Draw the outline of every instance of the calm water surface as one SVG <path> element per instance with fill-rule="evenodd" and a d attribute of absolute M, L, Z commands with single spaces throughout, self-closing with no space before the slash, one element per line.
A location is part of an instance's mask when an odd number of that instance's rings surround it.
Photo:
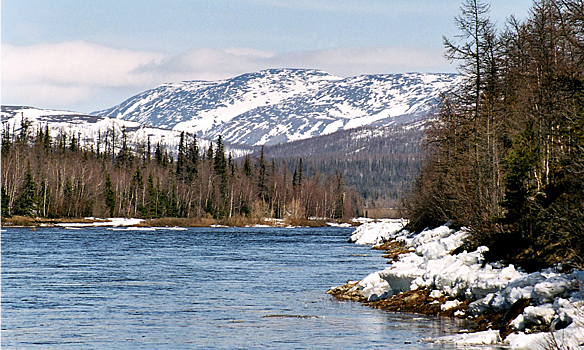
<path fill-rule="evenodd" d="M 344 284 L 348 278 L 359 279 L 386 266 L 380 252 L 345 242 L 353 230 L 341 228 L 296 229 L 260 228 L 194 228 L 186 230 L 157 229 L 153 231 L 97 228 L 75 230 L 51 228 L 37 230 L 11 228 L 2 230 L 2 340 L 2 349 L 234 349 L 265 348 L 288 349 L 441 349 L 446 348 L 418 340 L 456 332 L 461 326 L 452 321 L 408 315 L 390 314 L 355 303 L 335 301 L 325 293 L 329 287 Z"/>

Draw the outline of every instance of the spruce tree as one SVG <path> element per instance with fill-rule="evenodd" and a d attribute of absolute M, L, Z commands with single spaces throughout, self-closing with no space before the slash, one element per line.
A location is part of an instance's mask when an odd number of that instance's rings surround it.
<path fill-rule="evenodd" d="M 267 194 L 266 173 L 266 168 L 264 150 L 264 146 L 262 145 L 261 149 L 259 162 L 258 167 L 259 165 L 258 180 L 258 193 L 260 198 L 263 202 L 267 202 L 268 192 Z"/>
<path fill-rule="evenodd" d="M 127 131 L 125 126 L 123 126 L 122 129 L 122 140 L 122 144 L 119 152 L 117 156 L 117 163 L 115 163 L 119 166 L 126 166 L 131 164 L 133 160 L 133 155 L 128 145 L 127 135 Z"/>
<path fill-rule="evenodd" d="M 244 162 L 243 169 L 244 173 L 247 178 L 250 178 L 252 174 L 252 170 L 251 166 L 250 159 L 249 155 L 246 155 Z"/>
<path fill-rule="evenodd" d="M 218 206 L 217 210 L 215 210 L 215 218 L 223 218 L 225 215 L 225 208 L 227 204 L 227 190 L 228 186 L 227 161 L 226 162 L 224 147 L 221 136 L 219 136 L 217 142 L 213 164 L 214 173 L 218 176 L 219 180 L 219 197 L 216 202 Z"/>
<path fill-rule="evenodd" d="M 535 216 L 531 212 L 535 203 L 532 199 L 535 193 L 537 179 L 533 179 L 533 174 L 538 173 L 536 169 L 539 165 L 541 154 L 538 144 L 533 122 L 529 121 L 526 125 L 524 131 L 517 136 L 512 148 L 507 157 L 508 171 L 506 178 L 505 195 L 503 206 L 506 210 L 505 222 L 511 235 L 515 241 L 522 238 L 531 238 L 532 232 L 532 224 L 531 219 Z"/>
<path fill-rule="evenodd" d="M 1 153 L 3 154 L 7 154 L 11 151 L 12 140 L 10 132 L 10 128 L 8 124 L 9 123 L 4 123 L 4 128 L 3 126 L 1 142 L 2 143 L 1 148 Z"/>
<path fill-rule="evenodd" d="M 185 172 L 186 168 L 186 152 L 187 154 L 185 147 L 185 133 L 183 130 L 180 135 L 176 165 L 176 174 L 180 176 L 181 175 Z"/>
<path fill-rule="evenodd" d="M 155 159 L 158 165 L 163 165 L 164 163 L 164 157 L 162 149 L 160 142 L 157 142 L 156 148 L 155 151 Z"/>
<path fill-rule="evenodd" d="M 10 207 L 9 209 L 10 198 L 8 194 L 4 185 L 2 185 L 1 188 L 1 195 L 0 193 L 1 199 L 0 197 L 1 205 L 1 216 L 4 217 L 10 217 Z"/>
<path fill-rule="evenodd" d="M 106 173 L 106 178 L 104 192 L 105 202 L 107 209 L 108 207 L 110 217 L 114 217 L 116 202 L 116 195 L 110 175 L 107 171 Z"/>
<path fill-rule="evenodd" d="M 336 186 L 335 191 L 336 195 L 334 211 L 333 218 L 340 219 L 344 217 L 345 213 L 345 197 L 346 195 L 344 187 L 344 183 L 342 173 L 338 170 L 336 178 Z"/>
<path fill-rule="evenodd" d="M 199 157 L 199 149 L 196 137 L 194 134 L 192 140 L 189 145 L 187 155 L 187 170 L 190 181 L 198 177 Z"/>
<path fill-rule="evenodd" d="M 36 186 L 30 165 L 30 163 L 28 163 L 27 169 L 25 174 L 23 183 L 20 190 L 18 198 L 15 203 L 14 213 L 17 215 L 31 216 L 36 214 L 36 190 Z"/>

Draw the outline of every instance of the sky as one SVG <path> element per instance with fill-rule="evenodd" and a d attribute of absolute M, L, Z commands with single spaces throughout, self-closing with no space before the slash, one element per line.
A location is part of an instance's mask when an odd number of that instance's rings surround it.
<path fill-rule="evenodd" d="M 1 5 L 1 104 L 6 105 L 26 105 L 40 108 L 69 110 L 86 113 L 112 107 L 136 94 L 164 83 L 191 80 L 215 80 L 233 77 L 244 73 L 273 68 L 302 68 L 319 69 L 341 77 L 371 74 L 418 72 L 456 72 L 456 65 L 444 59 L 443 36 L 453 38 L 458 33 L 454 19 L 459 13 L 463 0 L 163 0 L 2 0 Z M 525 19 L 533 0 L 492 0 L 490 18 L 501 28 L 510 15 Z"/>

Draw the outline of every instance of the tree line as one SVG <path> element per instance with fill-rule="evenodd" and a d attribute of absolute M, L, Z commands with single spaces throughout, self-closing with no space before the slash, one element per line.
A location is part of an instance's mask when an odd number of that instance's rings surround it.
<path fill-rule="evenodd" d="M 428 130 L 426 138 L 426 161 L 412 193 L 405 202 L 412 229 L 418 230 L 446 222 L 471 228 L 472 234 L 469 246 L 485 245 L 489 247 L 488 259 L 520 263 L 529 269 L 560 262 L 582 267 L 584 255 L 584 2 L 580 0 L 543 0 L 534 2 L 527 18 L 521 21 L 511 17 L 503 30 L 498 30 L 489 18 L 489 5 L 477 0 L 465 0 L 456 21 L 461 33 L 453 39 L 444 39 L 447 57 L 459 63 L 459 69 L 466 79 L 461 88 L 442 97 L 436 120 Z"/>
<path fill-rule="evenodd" d="M 423 133 L 418 127 L 402 126 L 366 127 L 338 131 L 334 133 L 282 144 L 266 146 L 265 153 L 268 157 L 284 160 L 292 170 L 298 158 L 302 156 L 308 171 L 330 175 L 334 175 L 337 170 L 341 172 L 346 185 L 358 193 L 362 200 L 363 214 L 370 208 L 398 208 L 404 195 L 411 189 L 413 183 L 419 172 L 421 165 L 422 151 L 420 145 Z"/>
<path fill-rule="evenodd" d="M 299 219 L 316 217 L 338 219 L 355 216 L 359 202 L 355 194 L 346 188 L 341 173 L 331 175 L 307 174 L 301 159 L 297 160 L 293 174 L 283 162 L 265 158 L 262 150 L 257 157 L 249 156 L 236 160 L 226 151 L 221 137 L 204 149 L 200 148 L 194 135 L 181 133 L 177 151 L 171 152 L 159 143 L 151 144 L 150 139 L 131 145 L 124 128 L 116 139 L 107 141 L 112 132 L 104 132 L 105 137 L 96 143 L 82 145 L 77 135 L 62 133 L 53 138 L 47 125 L 34 127 L 24 119 L 17 135 L 5 126 L 2 132 L 1 203 L 3 218 L 16 215 L 52 218 L 118 217 L 159 218 L 165 217 L 208 218 L 221 219 L 242 217 L 249 218 L 286 218 Z"/>

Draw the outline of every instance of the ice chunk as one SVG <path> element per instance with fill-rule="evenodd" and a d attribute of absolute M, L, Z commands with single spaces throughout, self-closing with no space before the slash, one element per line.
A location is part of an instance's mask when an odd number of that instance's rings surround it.
<path fill-rule="evenodd" d="M 446 311 L 456 307 L 460 305 L 461 303 L 461 302 L 457 300 L 453 300 L 451 301 L 447 301 L 443 304 L 440 307 L 442 311 Z"/>
<path fill-rule="evenodd" d="M 533 325 L 542 325 L 540 324 L 548 325 L 550 324 L 555 315 L 555 310 L 553 309 L 551 304 L 544 304 L 546 305 L 534 306 L 530 306 L 526 307 L 523 313 L 524 318 L 524 322 L 526 326 Z"/>
<path fill-rule="evenodd" d="M 392 295 L 392 289 L 388 282 L 381 278 L 378 272 L 374 272 L 362 280 L 358 285 L 362 288 L 362 293 L 365 298 L 369 301 L 375 301 L 386 298 Z"/>
<path fill-rule="evenodd" d="M 540 303 L 547 302 L 551 302 L 555 297 L 563 295 L 568 291 L 576 288 L 576 281 L 572 278 L 566 275 L 557 275 L 546 279 L 545 281 L 538 283 L 534 286 L 533 291 L 534 297 L 538 298 Z"/>
<path fill-rule="evenodd" d="M 442 297 L 444 295 L 442 291 L 438 290 L 432 290 L 430 294 L 430 297 L 436 299 Z"/>
<path fill-rule="evenodd" d="M 449 336 L 440 337 L 435 339 L 435 342 L 442 343 L 452 343 L 458 345 L 492 345 L 500 343 L 501 339 L 498 330 L 489 330 L 487 331 Z"/>

